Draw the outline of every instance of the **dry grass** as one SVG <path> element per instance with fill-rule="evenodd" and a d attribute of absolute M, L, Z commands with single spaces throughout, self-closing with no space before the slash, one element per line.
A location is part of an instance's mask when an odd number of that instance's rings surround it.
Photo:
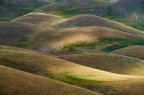
<path fill-rule="evenodd" d="M 106 48 L 111 47 L 115 44 L 94 44 L 90 45 L 85 46 L 87 45 L 84 46 L 81 46 L 77 47 L 73 46 L 65 48 L 61 49 L 63 50 L 55 51 L 53 51 L 50 53 L 56 56 L 69 55 L 73 54 L 71 55 L 75 54 L 79 54 L 92 53 L 106 53 L 108 52 L 103 50 Z M 72 49 L 75 49 L 73 50 L 71 50 L 71 49 L 71 47 L 72 47 Z"/>
<path fill-rule="evenodd" d="M 90 67 L 97 69 L 103 70 L 106 71 L 120 74 L 131 75 L 144 76 L 144 61 L 136 58 L 125 56 L 120 55 L 116 54 L 102 53 L 89 53 L 85 54 L 79 54 L 67 55 L 59 56 L 59 58 L 72 62 L 82 65 Z"/>
<path fill-rule="evenodd" d="M 12 50 L 19 51 L 29 51 L 30 52 L 32 50 L 19 48 L 18 47 L 6 46 L 0 45 L 0 49 L 2 49 Z M 34 52 L 34 51 L 33 50 L 33 52 Z"/>
<path fill-rule="evenodd" d="M 40 53 L 33 52 L 19 51 L 2 49 L 0 51 L 0 64 L 3 65 L 21 70 L 35 74 L 42 76 L 49 77 L 62 81 L 77 85 L 85 87 L 93 87 L 95 90 L 96 91 L 107 94 L 110 92 L 105 92 L 101 89 L 107 90 L 106 89 L 114 90 L 109 94 L 116 93 L 116 95 L 128 95 L 128 93 L 131 95 L 143 95 L 144 88 L 143 84 L 144 82 L 144 78 L 139 76 L 132 76 L 116 74 L 96 69 L 91 68 L 76 64 L 63 60 L 49 56 L 38 54 Z M 91 88 L 90 88 L 90 89 L 94 90 Z"/>
<path fill-rule="evenodd" d="M 76 27 L 92 26 L 99 26 L 108 27 L 114 29 L 119 30 L 130 33 L 137 34 L 144 34 L 143 32 L 130 27 L 125 25 L 111 20 L 101 17 L 93 15 L 78 15 L 67 19 L 63 21 L 58 22 L 54 24 L 53 23 L 53 27 L 59 28 L 63 28 Z"/>
<path fill-rule="evenodd" d="M 55 49 L 58 50 L 62 49 L 65 44 L 73 43 L 76 42 L 81 41 L 90 42 L 95 41 L 99 38 L 107 38 L 120 39 L 127 40 L 131 39 L 136 40 L 143 40 L 144 38 L 144 36 L 140 35 L 133 34 L 127 33 L 117 30 L 109 28 L 96 26 L 91 26 L 93 27 L 82 27 L 68 28 L 58 29 L 53 31 L 47 32 L 49 31 L 44 32 L 37 36 L 36 36 L 34 40 L 35 40 L 41 45 L 35 45 L 38 46 L 42 46 L 40 47 L 36 47 L 39 48 L 37 49 L 41 51 L 45 50 L 43 48 L 47 48 L 51 50 Z M 43 51 L 45 52 L 47 51 Z"/>
<path fill-rule="evenodd" d="M 59 50 L 63 48 L 65 44 L 73 43 L 79 41 L 84 41 L 89 42 L 96 41 L 97 38 L 109 38 L 128 39 L 133 39 L 135 40 L 140 39 L 144 39 L 144 36 L 142 35 L 131 34 L 134 33 L 134 32 L 130 30 L 131 32 L 129 33 L 105 27 L 98 26 L 94 26 L 66 28 L 58 29 L 54 30 L 50 29 L 47 30 L 42 28 L 36 25 L 32 24 L 25 23 L 11 22 L 8 22 L 4 23 L 0 23 L 0 40 L 1 40 L 0 44 L 3 45 L 19 46 L 20 47 L 32 49 L 44 52 L 49 52 L 52 50 Z M 40 13 L 31 13 L 16 19 L 14 21 L 19 21 L 25 22 L 29 21 L 29 23 L 34 23 L 40 24 L 42 20 L 42 23 L 45 23 L 45 21 L 47 18 L 49 23 L 53 22 L 53 20 L 59 18 L 52 15 Z M 97 24 L 102 24 L 104 20 L 107 23 L 104 25 L 110 25 L 112 26 L 117 24 L 109 24 L 113 21 L 110 21 L 106 19 L 100 17 L 94 16 L 89 15 L 89 16 L 85 15 L 81 15 L 83 16 L 73 17 L 75 18 L 79 18 L 79 17 L 83 19 L 82 22 L 86 18 L 90 16 L 90 18 L 91 19 L 88 23 L 91 25 L 91 22 L 92 20 L 92 23 L 95 23 L 100 22 Z M 98 21 L 93 21 L 93 19 L 95 19 Z M 37 19 L 35 23 L 34 18 L 35 19 Z M 81 21 L 79 22 L 82 24 L 83 24 Z M 115 26 L 117 27 L 121 26 L 119 25 L 120 26 Z M 42 31 L 46 31 L 44 32 L 42 32 Z M 136 32 L 137 30 L 135 32 L 136 34 Z"/>
<path fill-rule="evenodd" d="M 0 95 L 102 95 L 95 92 L 90 91 L 85 89 L 74 86 L 64 83 L 60 82 L 47 78 L 42 77 L 28 73 L 14 69 L 8 67 L 2 66 L 0 64 Z"/>
<path fill-rule="evenodd" d="M 48 28 L 51 23 L 62 19 L 61 17 L 55 15 L 42 13 L 34 12 L 27 14 L 23 16 L 17 18 L 11 21 L 14 22 L 18 22 L 29 23 L 38 25 L 44 27 Z"/>
<path fill-rule="evenodd" d="M 11 22 L 6 22 L 4 23 L 0 23 L 0 40 L 1 40 L 0 44 L 3 45 L 16 46 L 31 49 L 47 53 L 51 52 L 53 50 L 60 50 L 67 44 L 69 44 L 81 41 L 82 42 L 98 42 L 96 41 L 100 38 L 103 38 L 118 39 L 127 40 L 131 39 L 136 40 L 143 40 L 144 38 L 144 36 L 136 34 L 128 33 L 121 31 L 105 27 L 95 26 L 82 27 L 66 28 L 59 29 L 53 30 L 49 29 L 47 30 L 40 27 L 36 25 L 32 24 L 25 23 Z"/>
<path fill-rule="evenodd" d="M 15 19 L 10 22 L 1 22 L 0 25 L 0 95 L 103 95 L 143 95 L 144 91 L 144 61 L 141 59 L 144 59 L 144 46 L 128 46 L 131 45 L 143 45 L 144 37 L 144 32 L 127 26 L 123 24 L 101 17 L 93 15 L 86 15 L 89 14 L 96 14 L 102 11 L 104 12 L 102 13 L 109 12 L 104 15 L 109 15 L 113 17 L 110 12 L 112 7 L 116 11 L 122 12 L 120 7 L 125 0 L 121 0 L 120 4 L 115 3 L 113 7 L 111 0 L 60 0 L 60 2 L 50 2 L 46 5 L 38 8 L 31 13 L 22 16 Z M 89 53 L 91 52 L 110 52 L 112 53 Z M 132 8 L 134 2 L 131 2 L 128 7 Z M 142 11 L 142 7 L 138 9 L 135 8 L 135 11 Z M 58 56 L 51 55 L 48 53 L 62 55 Z M 85 54 L 72 54 L 75 53 L 81 53 L 81 52 Z M 27 49 L 17 48 L 18 47 L 28 48 Z M 133 8 L 129 10 L 133 13 Z M 63 51 L 66 54 L 70 55 L 63 55 Z M 29 5 L 27 1 L 23 2 Z M 123 5 L 126 7 L 127 3 Z M 9 47 L 11 46 L 18 46 L 16 47 Z M 131 0 L 126 0 L 129 2 Z M 110 51 L 116 50 L 113 52 Z M 93 91 L 86 90 L 88 89 Z M 127 24 L 129 25 L 129 21 Z M 84 15 L 77 15 L 82 14 Z M 7 45 L 9 46 L 2 46 Z"/>
<path fill-rule="evenodd" d="M 133 57 L 137 58 L 144 59 L 144 46 L 130 46 L 125 48 L 124 48 L 113 51 L 112 53 L 124 55 Z"/>
<path fill-rule="evenodd" d="M 27 36 L 34 36 L 34 35 L 39 33 L 43 31 L 44 31 L 46 30 L 42 28 L 32 24 L 21 23 L 11 22 L 1 22 L 0 25 L 0 44 L 3 45 L 9 45 L 16 46 L 20 39 L 22 40 L 24 40 L 20 38 L 25 38 Z"/>

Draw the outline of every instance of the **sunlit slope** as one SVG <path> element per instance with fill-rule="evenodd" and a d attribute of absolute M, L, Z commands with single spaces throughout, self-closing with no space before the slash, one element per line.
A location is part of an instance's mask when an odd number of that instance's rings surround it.
<path fill-rule="evenodd" d="M 111 20 L 101 17 L 93 15 L 78 15 L 73 17 L 72 17 L 65 20 L 60 21 L 53 24 L 54 27 L 59 28 L 64 28 L 73 27 L 77 27 L 92 26 L 101 26 L 110 28 L 123 31 L 126 32 L 136 34 L 142 34 L 143 32 L 130 27 L 125 25 Z"/>
<path fill-rule="evenodd" d="M 142 35 L 133 34 L 109 28 L 97 26 L 90 27 L 81 27 L 69 28 L 65 28 L 61 29 L 53 30 L 50 29 L 46 30 L 42 28 L 32 24 L 24 23 L 9 22 L 5 23 L 1 23 L 0 26 L 1 26 L 0 29 L 1 34 L 0 37 L 1 41 L 0 43 L 3 45 L 7 45 L 16 46 L 33 49 L 46 52 L 54 49 L 58 49 L 58 50 L 62 49 L 65 45 L 81 41 L 82 42 L 90 42 L 94 43 L 99 42 L 99 38 L 119 39 L 124 40 L 144 40 L 144 36 Z M 6 38 L 8 39 L 5 39 Z"/>
<path fill-rule="evenodd" d="M 144 78 L 139 76 L 133 76 L 121 75 L 107 72 L 96 69 L 91 68 L 80 65 L 63 60 L 49 56 L 39 54 L 34 52 L 18 51 L 2 49 L 0 51 L 0 64 L 3 65 L 21 70 L 35 74 L 42 76 L 48 77 L 73 84 L 76 85 L 82 86 L 105 94 L 128 95 L 126 94 L 135 95 L 143 95 L 144 91 L 143 93 L 144 86 L 143 85 Z M 112 92 L 108 92 L 111 91 L 112 89 Z M 108 91 L 105 90 L 108 89 Z"/>
<path fill-rule="evenodd" d="M 16 22 L 6 22 L 4 23 L 0 23 L 0 40 L 1 40 L 0 44 L 3 45 L 16 46 L 25 48 L 32 49 L 44 52 L 49 52 L 52 50 L 60 50 L 64 48 L 66 46 L 70 44 L 70 45 L 74 43 L 83 42 L 93 44 L 101 43 L 101 40 L 109 40 L 113 43 L 119 41 L 131 41 L 129 42 L 138 41 L 144 41 L 144 37 L 143 35 L 128 33 L 121 31 L 105 27 L 97 26 L 79 27 L 68 28 L 56 29 L 54 30 L 49 28 L 45 29 L 33 24 Z"/>
<path fill-rule="evenodd" d="M 2 49 L 12 50 L 19 51 L 30 51 L 28 52 L 32 51 L 32 50 L 20 48 L 16 47 L 8 46 L 0 45 L 0 49 Z"/>
<path fill-rule="evenodd" d="M 95 92 L 90 91 L 85 89 L 70 85 L 60 82 L 47 78 L 42 77 L 28 73 L 14 69 L 0 65 L 0 94 L 3 95 L 102 95 Z"/>
<path fill-rule="evenodd" d="M 112 53 L 124 55 L 138 58 L 143 59 L 144 59 L 144 46 L 130 46 L 125 48 L 124 48 L 113 51 Z"/>
<path fill-rule="evenodd" d="M 66 55 L 60 56 L 58 57 L 68 61 L 76 63 L 82 65 L 90 67 L 97 69 L 98 69 L 111 72 L 116 73 L 128 75 L 136 75 L 140 76 L 138 75 L 144 76 L 144 61 L 136 58 L 120 55 L 116 54 L 102 53 L 89 53 L 85 54 L 80 54 Z"/>
<path fill-rule="evenodd" d="M 17 18 L 11 21 L 14 22 L 19 22 L 30 23 L 38 25 L 45 27 L 48 26 L 55 21 L 61 20 L 62 18 L 58 16 L 49 14 L 34 12 L 27 14 L 23 16 Z"/>
<path fill-rule="evenodd" d="M 138 35 L 129 33 L 125 33 L 125 32 L 109 28 L 103 27 L 96 26 L 92 27 L 84 27 L 68 28 L 59 29 L 52 31 L 48 32 L 44 32 L 37 36 L 36 36 L 34 40 L 36 39 L 37 43 L 41 44 L 36 46 L 40 46 L 41 46 L 41 51 L 42 49 L 47 47 L 48 48 L 51 50 L 56 49 L 61 49 L 66 46 L 70 44 L 76 43 L 78 42 L 95 43 L 99 42 L 99 38 L 105 38 L 116 39 L 120 39 L 125 41 L 126 39 L 126 41 L 128 40 L 132 41 L 137 40 L 142 40 L 142 41 L 144 40 L 144 36 L 142 35 Z M 39 48 L 40 48 L 40 47 L 37 47 Z"/>

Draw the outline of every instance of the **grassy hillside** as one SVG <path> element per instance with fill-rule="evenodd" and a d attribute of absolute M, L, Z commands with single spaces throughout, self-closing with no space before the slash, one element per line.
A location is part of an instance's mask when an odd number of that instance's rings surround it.
<path fill-rule="evenodd" d="M 67 55 L 60 56 L 58 57 L 68 61 L 76 63 L 82 65 L 94 68 L 115 73 L 129 75 L 133 75 L 144 76 L 144 70 L 143 72 L 144 66 L 144 61 L 142 60 L 131 57 L 125 56 L 120 55 L 116 54 L 99 53 L 98 53 L 89 53 L 85 54 L 81 54 Z"/>
<path fill-rule="evenodd" d="M 92 14 L 97 15 L 114 20 L 122 23 L 140 30 L 144 31 L 144 24 L 143 17 L 144 11 L 143 13 L 144 5 L 144 1 L 142 0 L 114 0 L 117 1 L 119 2 L 112 2 L 113 0 L 84 0 L 86 1 L 80 0 L 57 0 L 60 1 L 52 4 L 51 4 L 43 6 L 37 9 L 36 10 L 36 11 L 50 13 L 58 15 L 65 17 L 69 17 L 80 14 Z"/>
<path fill-rule="evenodd" d="M 0 94 L 3 95 L 85 95 L 102 95 L 95 92 L 90 91 L 82 88 L 66 84 L 66 83 L 59 82 L 51 79 L 42 77 L 28 73 L 14 69 L 0 65 Z"/>
<path fill-rule="evenodd" d="M 38 25 L 45 27 L 61 28 L 76 27 L 93 26 L 102 26 L 111 28 L 127 32 L 134 33 L 138 33 L 143 31 L 141 31 L 137 30 L 133 28 L 127 26 L 120 23 L 118 23 L 114 21 L 107 19 L 97 16 L 93 15 L 78 15 L 73 17 L 67 18 L 63 18 L 59 16 L 55 15 L 42 13 L 37 12 L 34 12 L 27 14 L 23 16 L 17 18 L 11 21 L 14 22 L 21 22 L 30 23 Z"/>
<path fill-rule="evenodd" d="M 3 45 L 19 46 L 24 45 L 28 43 L 32 43 L 30 39 L 28 38 L 31 37 L 43 31 L 44 31 L 46 30 L 42 28 L 32 24 L 24 23 L 8 22 L 1 22 L 0 25 L 0 40 L 1 40 L 0 44 Z"/>
<path fill-rule="evenodd" d="M 31 17 L 27 17 L 31 19 L 31 21 L 25 19 L 24 21 L 29 21 L 29 23 L 21 23 L 14 20 L 13 22 L 1 22 L 0 25 L 0 40 L 1 40 L 0 44 L 3 45 L 8 45 L 22 47 L 43 51 L 43 48 L 48 48 L 45 50 L 61 49 L 67 45 L 65 44 L 71 44 L 79 42 L 84 42 L 96 45 L 102 38 L 111 39 L 115 40 L 113 41 L 108 41 L 111 42 L 116 42 L 119 40 L 120 42 L 127 41 L 132 39 L 137 41 L 138 39 L 142 44 L 144 37 L 143 35 L 136 34 L 138 35 L 136 35 L 131 33 L 128 33 L 121 31 L 109 28 L 97 26 L 90 27 L 81 27 L 57 29 L 53 30 L 54 29 L 47 28 L 47 30 L 36 25 L 41 25 L 40 21 L 38 21 L 42 19 L 41 18 L 37 18 L 37 21 L 33 21 Z M 54 21 L 50 18 L 49 20 L 49 15 L 47 19 L 51 22 L 52 21 Z M 42 20 L 42 21 L 43 26 L 45 22 L 45 20 L 46 19 Z M 30 14 L 31 16 L 36 15 L 34 14 Z M 35 24 L 30 24 L 30 23 L 34 23 Z M 134 32 L 136 32 L 135 30 Z M 133 42 L 132 40 L 131 42 Z M 47 18 L 47 15 L 46 16 Z M 8 39 L 5 39 L 6 38 Z"/>
<path fill-rule="evenodd" d="M 101 17 L 93 15 L 78 15 L 73 17 L 72 17 L 65 20 L 64 20 L 57 22 L 55 23 L 57 24 L 53 24 L 54 27 L 59 28 L 64 28 L 73 27 L 77 27 L 92 26 L 101 26 L 115 29 L 123 31 L 130 33 L 132 33 L 137 34 L 141 32 L 143 33 L 143 31 L 140 31 L 135 29 L 122 24 L 108 19 Z"/>
<path fill-rule="evenodd" d="M 0 40 L 1 40 L 0 44 L 3 45 L 16 46 L 31 49 L 36 50 L 47 53 L 54 52 L 51 50 L 56 50 L 67 49 L 71 51 L 71 50 L 75 52 L 75 47 L 94 47 L 98 45 L 105 44 L 109 44 L 116 45 L 121 48 L 122 47 L 132 45 L 142 45 L 142 44 L 144 40 L 144 36 L 142 35 L 136 34 L 128 33 L 121 31 L 109 28 L 97 26 L 90 27 L 78 27 L 72 28 L 54 29 L 45 29 L 33 24 L 24 23 L 12 22 L 7 22 L 3 23 L 0 23 Z"/>
<path fill-rule="evenodd" d="M 124 55 L 138 58 L 143 59 L 144 59 L 144 52 L 143 54 L 144 50 L 144 46 L 131 46 L 124 48 L 113 51 L 112 53 Z"/>
<path fill-rule="evenodd" d="M 121 75 L 107 72 L 96 69 L 91 68 L 80 65 L 56 58 L 50 56 L 42 55 L 38 53 L 34 52 L 18 51 L 13 50 L 1 49 L 0 51 L 1 55 L 0 56 L 0 64 L 6 66 L 11 67 L 28 72 L 42 76 L 48 77 L 62 81 L 72 84 L 77 85 L 88 88 L 89 89 L 103 93 L 107 95 L 111 94 L 118 95 L 127 95 L 128 93 L 132 95 L 138 94 L 136 95 L 141 95 L 144 93 L 142 89 L 144 88 L 143 85 L 144 78 L 139 76 L 135 76 Z"/>
<path fill-rule="evenodd" d="M 30 13 L 25 15 L 12 20 L 12 22 L 18 22 L 29 23 L 38 25 L 43 27 L 47 27 L 45 28 L 49 27 L 50 24 L 56 21 L 63 19 L 63 18 L 60 17 L 55 15 L 42 13 L 34 12 Z"/>
<path fill-rule="evenodd" d="M 144 42 L 144 21 L 143 17 L 144 13 L 144 0 L 0 0 L 0 95 L 143 95 L 144 91 Z"/>
<path fill-rule="evenodd" d="M 68 49 L 72 49 L 73 47 L 77 47 L 94 46 L 94 47 L 98 44 L 103 44 L 101 43 L 110 44 L 108 43 L 117 44 L 126 45 L 135 44 L 139 44 L 143 42 L 144 38 L 144 36 L 140 35 L 136 35 L 128 33 L 127 33 L 120 31 L 108 28 L 95 26 L 96 27 L 84 27 L 70 28 L 60 29 L 52 31 L 49 31 L 43 32 L 35 37 L 33 41 L 36 42 L 36 41 L 38 42 L 31 47 L 37 47 L 37 49 L 43 52 L 49 52 L 51 50 L 59 50 L 67 48 Z M 134 40 L 131 40 L 132 39 Z"/>

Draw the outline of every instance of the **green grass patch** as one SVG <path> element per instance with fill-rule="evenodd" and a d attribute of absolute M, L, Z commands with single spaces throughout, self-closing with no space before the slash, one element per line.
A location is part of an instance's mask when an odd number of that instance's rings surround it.
<path fill-rule="evenodd" d="M 81 82 L 82 80 L 83 79 L 79 78 L 83 76 L 74 75 L 73 76 L 70 72 L 66 71 L 64 73 L 64 77 L 65 75 L 67 79 L 67 83 L 73 84 L 77 84 Z"/>
<path fill-rule="evenodd" d="M 63 0 L 48 0 L 52 2 L 58 2 Z"/>
<path fill-rule="evenodd" d="M 60 17 L 68 18 L 76 15 L 83 14 L 79 11 L 75 10 L 67 10 L 65 9 L 69 9 L 75 6 L 72 4 L 68 6 L 68 5 L 58 7 L 56 11 L 58 12 L 54 15 L 62 16 Z"/>
<path fill-rule="evenodd" d="M 22 15 L 12 15 L 14 16 L 10 16 L 0 17 L 0 21 L 9 21 L 18 17 Z"/>
<path fill-rule="evenodd" d="M 83 82 L 88 82 L 86 83 L 91 82 L 100 82 L 100 83 L 104 81 L 98 81 L 89 79 L 89 75 L 77 75 L 72 73 L 68 71 L 64 71 L 63 73 L 65 77 L 66 75 L 66 82 L 70 84 L 75 84 L 75 85 L 79 84 Z"/>
<path fill-rule="evenodd" d="M 28 39 L 30 38 L 24 36 L 20 38 L 18 43 L 17 46 L 24 46 L 28 44 L 30 40 Z"/>
<path fill-rule="evenodd" d="M 90 42 L 84 41 L 79 41 L 72 43 L 68 43 L 64 45 L 64 48 L 68 48 L 77 47 L 87 47 L 91 46 L 94 47 L 95 46 L 97 42 L 95 41 Z"/>
<path fill-rule="evenodd" d="M 128 21 L 124 20 L 126 21 L 123 21 L 121 22 L 131 27 L 138 29 L 142 31 L 144 31 L 144 19 L 139 19 L 135 20 L 130 21 L 132 22 Z"/>
<path fill-rule="evenodd" d="M 79 12 L 74 10 L 68 11 L 64 10 L 64 11 L 61 10 L 54 15 L 56 15 L 66 18 L 72 17 L 76 15 L 79 15 L 81 13 Z"/>
<path fill-rule="evenodd" d="M 3 49 L 2 45 L 1 47 L 0 45 L 0 49 Z"/>
<path fill-rule="evenodd" d="M 35 44 L 35 42 L 31 40 L 31 38 L 26 36 L 22 36 L 19 40 L 17 44 L 17 46 L 24 47 L 22 46 L 26 46 L 30 44 Z"/>
<path fill-rule="evenodd" d="M 114 44 L 111 46 L 107 47 L 102 50 L 106 52 L 111 52 L 115 50 L 129 46 L 134 45 L 139 45 L 144 46 L 144 40 L 121 40 L 119 39 L 111 41 L 113 40 L 111 39 L 107 39 L 106 43 Z M 106 39 L 105 38 L 105 40 L 106 40 Z"/>
<path fill-rule="evenodd" d="M 81 54 L 82 52 L 81 51 L 76 49 L 76 47 L 95 47 L 95 46 L 97 42 L 95 41 L 91 42 L 81 41 L 76 41 L 78 42 L 70 43 L 66 43 L 63 48 L 63 49 L 67 49 L 71 52 L 75 53 L 76 54 Z"/>
<path fill-rule="evenodd" d="M 83 53 L 79 50 L 77 50 L 77 47 L 89 47 L 94 48 L 98 45 L 107 44 L 111 44 L 113 45 L 104 49 L 103 50 L 103 51 L 108 52 L 114 51 L 114 50 L 122 48 L 127 46 L 134 45 L 139 45 L 144 46 L 144 40 L 132 40 L 120 39 L 106 38 L 99 38 L 94 41 L 89 42 L 85 41 L 79 41 L 72 43 L 66 43 L 63 48 L 64 49 L 69 49 L 67 50 L 73 53 L 77 53 L 75 54 Z"/>

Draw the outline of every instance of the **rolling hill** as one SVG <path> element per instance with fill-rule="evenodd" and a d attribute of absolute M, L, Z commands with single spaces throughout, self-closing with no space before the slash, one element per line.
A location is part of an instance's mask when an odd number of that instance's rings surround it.
<path fill-rule="evenodd" d="M 125 56 L 120 55 L 116 54 L 98 53 L 88 53 L 86 54 L 79 54 L 67 55 L 59 56 L 59 58 L 72 62 L 82 65 L 90 67 L 97 69 L 103 70 L 106 71 L 120 74 L 131 75 L 144 76 L 144 72 L 143 71 L 144 67 L 143 62 L 144 64 L 144 61 L 136 58 Z"/>
<path fill-rule="evenodd" d="M 80 27 L 91 26 L 101 26 L 115 29 L 131 33 L 136 33 L 134 34 L 141 32 L 143 32 L 132 28 L 125 25 L 108 19 L 101 17 L 93 15 L 79 15 L 72 17 L 68 18 L 64 18 L 56 15 L 48 14 L 37 12 L 33 12 L 25 15 L 12 20 L 12 22 L 19 22 L 30 23 L 38 25 L 45 27 L 62 28 Z"/>
<path fill-rule="evenodd" d="M 144 0 L 0 0 L 0 95 L 143 95 L 144 91 L 144 26 Z"/>
<path fill-rule="evenodd" d="M 16 22 L 27 23 L 35 24 L 43 27 L 47 27 L 48 26 L 52 23 L 59 20 L 64 19 L 60 17 L 55 15 L 42 13 L 34 12 L 30 13 L 25 15 L 12 20 L 12 22 Z"/>
<path fill-rule="evenodd" d="M 28 73 L 22 71 L 7 67 L 0 65 L 0 94 L 3 95 L 103 95 L 98 93 L 94 92 L 78 87 L 66 84 L 66 83 L 59 82 L 51 79 L 42 77 Z"/>
<path fill-rule="evenodd" d="M 73 27 L 77 27 L 92 26 L 101 26 L 115 29 L 123 31 L 130 33 L 138 34 L 142 34 L 143 32 L 127 26 L 117 22 L 101 17 L 93 15 L 79 15 L 72 17 L 68 19 L 57 22 L 55 23 L 57 24 L 53 24 L 54 27 L 59 28 L 64 28 Z"/>
<path fill-rule="evenodd" d="M 35 11 L 49 13 L 59 15 L 64 17 L 68 17 L 80 14 L 90 14 L 97 15 L 114 20 L 118 22 L 122 23 L 140 30 L 144 31 L 143 14 L 144 14 L 143 9 L 144 11 L 144 1 L 142 0 L 84 0 L 86 1 L 80 0 L 57 0 L 60 1 L 52 4 L 49 4 L 36 9 Z"/>
<path fill-rule="evenodd" d="M 80 65 L 63 60 L 53 57 L 45 55 L 40 54 L 35 52 L 17 51 L 13 50 L 1 49 L 0 52 L 1 53 L 0 58 L 0 64 L 6 66 L 14 68 L 28 72 L 41 76 L 48 77 L 58 80 L 66 82 L 72 84 L 77 85 L 105 94 L 128 95 L 127 94 L 133 95 L 137 94 L 138 95 L 142 95 L 143 93 L 144 85 L 143 87 L 144 79 L 144 78 L 140 76 L 135 76 L 123 75 L 107 72 L 96 69 L 91 68 Z"/>
<path fill-rule="evenodd" d="M 144 52 L 143 54 L 144 50 L 144 46 L 140 46 L 136 45 L 138 46 L 131 46 L 124 48 L 113 51 L 112 53 L 124 55 L 133 57 L 137 58 L 144 59 Z"/>
<path fill-rule="evenodd" d="M 35 44 L 34 47 L 39 46 L 36 49 L 39 51 L 46 52 L 50 52 L 52 50 L 54 52 L 58 50 L 58 51 L 62 49 L 68 49 L 73 51 L 74 49 L 74 47 L 86 47 L 90 46 L 94 47 L 98 45 L 96 44 L 103 44 L 101 43 L 108 44 L 119 44 L 120 42 L 121 46 L 124 46 L 133 44 L 137 44 L 138 41 L 143 42 L 144 40 L 144 36 L 142 35 L 138 35 L 124 32 L 109 28 L 96 26 L 92 26 L 94 27 L 82 27 L 68 28 L 58 29 L 53 31 L 47 32 L 49 31 L 43 32 L 39 35 L 36 36 L 33 41 L 39 43 L 39 45 Z"/>
<path fill-rule="evenodd" d="M 71 47 L 74 47 L 78 45 L 78 47 L 81 47 L 81 44 L 83 47 L 87 46 L 92 45 L 94 46 L 99 43 L 113 44 L 122 43 L 123 41 L 124 45 L 124 46 L 134 44 L 140 41 L 141 43 L 144 41 L 144 37 L 143 35 L 128 33 L 121 31 L 109 28 L 97 26 L 82 27 L 66 28 L 58 29 L 42 28 L 36 25 L 27 23 L 11 22 L 0 23 L 0 40 L 1 40 L 0 44 L 3 45 L 16 46 L 30 49 L 37 50 L 42 52 L 49 53 L 53 50 L 60 50 L 66 48 L 71 49 Z"/>
<path fill-rule="evenodd" d="M 45 31 L 45 29 L 32 24 L 24 23 L 8 22 L 1 22 L 0 25 L 0 40 L 1 40 L 0 44 L 3 45 L 19 46 L 20 45 L 26 44 L 26 42 L 30 42 L 31 41 L 27 38 L 30 36 L 33 36 L 40 32 Z"/>

